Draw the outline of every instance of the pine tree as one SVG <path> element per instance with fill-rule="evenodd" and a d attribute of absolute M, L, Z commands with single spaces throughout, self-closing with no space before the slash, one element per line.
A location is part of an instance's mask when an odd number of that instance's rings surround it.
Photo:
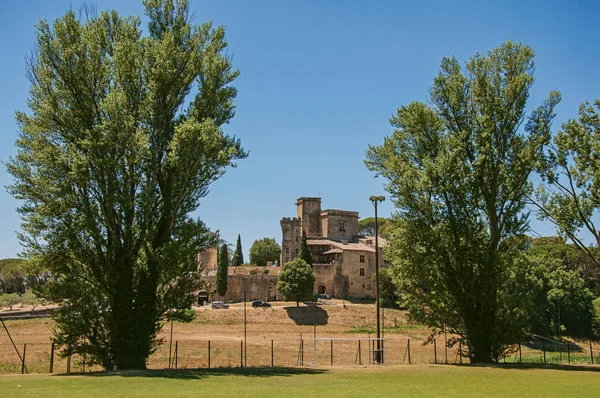
<path fill-rule="evenodd" d="M 237 242 L 235 251 L 232 260 L 232 266 L 239 266 L 243 264 L 244 263 L 242 250 L 240 233 L 238 235 Z"/>
<path fill-rule="evenodd" d="M 220 251 L 217 265 L 216 288 L 217 294 L 220 296 L 224 296 L 227 291 L 227 278 L 229 261 L 228 254 L 227 245 L 223 244 Z"/>
<path fill-rule="evenodd" d="M 307 243 L 306 234 L 303 228 L 299 258 L 303 260 L 312 267 L 314 260 L 312 255 L 308 247 Z"/>

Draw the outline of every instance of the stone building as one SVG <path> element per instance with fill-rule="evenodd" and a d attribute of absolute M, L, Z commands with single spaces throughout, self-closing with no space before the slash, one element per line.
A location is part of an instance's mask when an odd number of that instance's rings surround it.
<path fill-rule="evenodd" d="M 375 297 L 375 287 L 372 281 L 372 276 L 375 272 L 375 237 L 358 236 L 358 212 L 331 209 L 321 210 L 321 198 L 302 197 L 297 200 L 297 216 L 292 218 L 283 218 L 280 223 L 282 230 L 282 249 L 281 260 L 284 264 L 298 256 L 300 248 L 302 229 L 306 232 L 308 245 L 314 260 L 313 268 L 316 277 L 315 290 L 317 294 L 326 294 L 336 297 L 356 297 L 360 298 Z M 386 267 L 381 247 L 385 246 L 387 242 L 379 237 L 379 263 L 381 267 Z"/>
<path fill-rule="evenodd" d="M 314 258 L 313 268 L 316 278 L 315 293 L 340 298 L 354 297 L 359 298 L 374 298 L 376 294 L 372 278 L 375 273 L 375 238 L 358 235 L 358 212 L 331 209 L 321 210 L 321 198 L 302 197 L 297 200 L 297 217 L 282 218 L 280 222 L 282 233 L 282 249 L 280 264 L 291 261 L 298 256 L 301 242 L 302 228 L 306 233 L 308 246 Z M 225 297 L 213 296 L 217 300 L 241 301 L 245 290 L 248 300 L 260 299 L 267 300 L 281 299 L 280 294 L 276 289 L 280 267 L 269 266 L 265 267 L 247 266 L 234 267 L 230 266 L 228 270 L 228 290 Z M 209 248 L 198 254 L 198 264 L 206 284 L 206 290 L 213 292 L 215 288 L 217 257 L 217 248 Z M 379 267 L 387 267 L 381 248 L 386 246 L 387 242 L 379 237 Z"/>
<path fill-rule="evenodd" d="M 244 290 L 246 293 L 246 299 L 251 301 L 259 299 L 268 301 L 282 299 L 281 295 L 276 289 L 278 278 L 279 267 L 267 266 L 252 266 L 248 265 L 236 266 L 228 266 L 227 293 L 223 296 L 216 295 L 217 248 L 207 248 L 197 255 L 198 267 L 205 285 L 203 289 L 209 292 L 209 300 L 240 301 L 244 300 Z"/>

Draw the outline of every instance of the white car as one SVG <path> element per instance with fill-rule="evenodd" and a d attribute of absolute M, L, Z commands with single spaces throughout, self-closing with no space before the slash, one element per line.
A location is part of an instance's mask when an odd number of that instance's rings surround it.
<path fill-rule="evenodd" d="M 211 308 L 213 309 L 217 309 L 221 308 L 224 309 L 228 309 L 230 305 L 221 301 L 214 301 L 213 303 L 212 301 Z"/>

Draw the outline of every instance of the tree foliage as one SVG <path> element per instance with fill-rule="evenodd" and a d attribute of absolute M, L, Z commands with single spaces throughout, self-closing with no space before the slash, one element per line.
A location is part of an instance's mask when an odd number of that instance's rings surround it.
<path fill-rule="evenodd" d="M 23 294 L 21 298 L 22 303 L 26 305 L 30 305 L 33 312 L 34 309 L 41 304 L 41 300 L 39 299 L 35 293 L 30 290 L 29 290 Z"/>
<path fill-rule="evenodd" d="M 272 238 L 266 238 L 255 241 L 252 246 L 250 250 L 250 263 L 257 266 L 266 266 L 268 261 L 274 262 L 278 260 L 281 252 L 281 249 L 278 243 Z"/>
<path fill-rule="evenodd" d="M 314 293 L 315 275 L 310 265 L 300 258 L 297 258 L 285 264 L 280 272 L 277 287 L 287 301 L 295 301 L 298 307 L 300 301 L 308 300 L 312 298 Z"/>
<path fill-rule="evenodd" d="M 232 266 L 239 266 L 243 264 L 244 263 L 243 256 L 241 241 L 241 237 L 238 233 L 238 235 L 235 252 L 234 252 L 232 260 Z"/>
<path fill-rule="evenodd" d="M 359 231 L 359 235 L 370 236 L 376 236 L 375 225 L 375 217 L 369 217 L 359 220 L 358 225 Z M 380 237 L 387 238 L 387 229 L 388 223 L 390 219 L 383 217 L 378 217 L 378 232 Z"/>
<path fill-rule="evenodd" d="M 9 308 L 10 311 L 12 311 L 14 307 L 22 302 L 21 296 L 20 296 L 16 293 L 7 293 L 5 294 L 1 294 L 0 297 L 0 306 L 4 306 Z"/>
<path fill-rule="evenodd" d="M 312 267 L 314 260 L 311 252 L 309 248 L 308 249 L 306 233 L 304 229 L 302 229 L 302 233 L 300 249 L 298 257 L 304 261 Z"/>
<path fill-rule="evenodd" d="M 526 317 L 518 307 L 519 294 L 511 284 L 518 269 L 515 262 L 525 247 L 509 240 L 527 230 L 526 199 L 533 189 L 528 179 L 549 139 L 554 106 L 559 102 L 559 93 L 553 92 L 527 119 L 525 111 L 526 101 L 533 81 L 534 53 L 530 47 L 509 41 L 485 54 L 476 54 L 463 69 L 455 58 L 444 58 L 431 90 L 430 105 L 417 101 L 401 107 L 390 121 L 396 129 L 382 146 L 370 146 L 367 152 L 366 166 L 388 180 L 387 188 L 398 210 L 391 227 L 390 252 L 398 285 L 406 293 L 413 316 L 433 327 L 434 334 L 446 329 L 461 336 L 469 350 L 472 362 L 489 362 L 498 359 L 507 345 L 518 342 L 526 326 Z"/>
<path fill-rule="evenodd" d="M 596 100 L 593 106 L 586 101 L 579 107 L 579 118 L 570 120 L 563 124 L 561 129 L 555 136 L 552 144 L 548 148 L 541 170 L 543 182 L 538 189 L 535 202 L 539 207 L 539 218 L 551 221 L 557 226 L 560 233 L 570 239 L 576 246 L 593 260 L 596 266 L 600 266 L 600 257 L 596 251 L 583 241 L 583 232 L 594 238 L 593 246 L 600 246 L 600 234 L 594 222 L 600 211 L 600 137 L 600 100 Z"/>
<path fill-rule="evenodd" d="M 227 280 L 229 261 L 229 255 L 227 245 L 223 244 L 221 247 L 218 258 L 217 264 L 216 287 L 216 291 L 218 295 L 223 296 L 227 293 Z"/>
<path fill-rule="evenodd" d="M 2 259 L 0 262 L 0 293 L 17 293 L 21 294 L 25 292 L 25 284 L 27 272 L 25 268 L 25 260 L 19 259 Z"/>
<path fill-rule="evenodd" d="M 594 295 L 591 290 L 587 287 L 578 267 L 572 265 L 581 259 L 580 253 L 574 246 L 565 244 L 564 240 L 544 238 L 531 239 L 531 247 L 526 251 L 527 267 L 526 275 L 527 281 L 527 287 L 533 294 L 533 302 L 530 307 L 530 326 L 533 333 L 544 335 L 558 335 L 560 329 L 562 334 L 577 337 L 593 337 L 595 325 L 593 303 Z"/>
<path fill-rule="evenodd" d="M 196 252 L 214 242 L 203 222 L 190 216 L 215 180 L 222 177 L 235 160 L 246 156 L 238 140 L 223 133 L 221 126 L 233 117 L 236 89 L 230 85 L 240 72 L 232 67 L 222 27 L 214 28 L 209 21 L 199 26 L 190 25 L 187 0 L 144 0 L 149 35 L 143 36 L 138 17 L 122 17 L 115 11 L 88 14 L 82 21 L 70 10 L 51 24 L 43 20 L 36 26 L 37 44 L 27 66 L 30 83 L 29 112 L 18 112 L 17 155 L 6 165 L 15 182 L 8 190 L 24 204 L 18 209 L 23 219 L 21 239 L 30 260 L 41 268 L 50 270 L 53 278 L 43 293 L 53 301 L 64 303 L 55 313 L 57 343 L 70 344 L 74 352 L 82 352 L 82 339 L 86 341 L 88 360 L 111 369 L 146 368 L 146 360 L 160 342 L 157 338 L 167 309 L 188 307 L 194 300 L 193 291 L 201 285 L 195 263 Z"/>

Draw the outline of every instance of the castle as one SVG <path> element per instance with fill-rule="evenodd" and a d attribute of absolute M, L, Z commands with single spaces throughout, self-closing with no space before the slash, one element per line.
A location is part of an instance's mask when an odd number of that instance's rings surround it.
<path fill-rule="evenodd" d="M 285 263 L 297 257 L 299 253 L 303 228 L 307 236 L 307 244 L 314 260 L 313 267 L 316 276 L 315 291 L 319 294 L 326 294 L 336 297 L 355 297 L 360 298 L 375 297 L 375 286 L 372 280 L 372 276 L 375 272 L 375 238 L 360 236 L 358 225 L 359 216 L 358 212 L 331 209 L 321 210 L 321 198 L 307 197 L 301 197 L 296 201 L 297 211 L 297 216 L 293 218 L 283 218 L 280 222 L 282 230 L 282 247 L 281 262 Z M 386 246 L 387 241 L 379 237 L 379 263 L 381 267 L 388 266 L 383 258 L 382 247 Z"/>
<path fill-rule="evenodd" d="M 298 256 L 300 249 L 302 230 L 306 233 L 308 246 L 314 259 L 313 268 L 316 278 L 315 293 L 340 298 L 354 297 L 359 298 L 374 298 L 376 294 L 372 277 L 375 273 L 375 237 L 359 236 L 358 220 L 359 216 L 358 212 L 331 209 L 321 210 L 321 198 L 309 197 L 300 197 L 296 203 L 298 216 L 291 218 L 282 218 L 280 222 L 282 233 L 282 250 L 279 264 L 289 262 Z M 229 267 L 228 284 L 228 291 L 222 299 L 234 301 L 242 300 L 245 289 L 248 299 L 276 300 L 282 298 L 276 288 L 280 267 L 276 266 L 259 267 L 253 266 Z M 198 264 L 209 291 L 215 290 L 217 248 L 210 248 L 198 254 Z M 382 248 L 388 243 L 379 237 L 379 263 L 381 267 L 387 267 L 387 263 L 383 258 Z"/>

